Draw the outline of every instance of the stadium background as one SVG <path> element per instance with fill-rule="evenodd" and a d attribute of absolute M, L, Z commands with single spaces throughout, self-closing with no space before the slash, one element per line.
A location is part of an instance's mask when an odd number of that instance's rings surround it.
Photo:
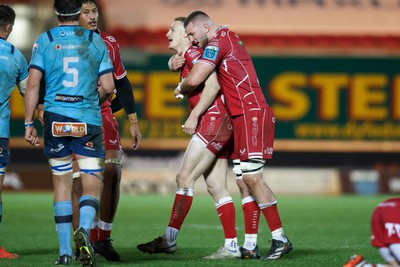
<path fill-rule="evenodd" d="M 277 125 L 274 159 L 267 163 L 266 177 L 276 193 L 299 194 L 326 194 L 333 195 L 345 193 L 371 194 L 400 192 L 400 168 L 398 162 L 400 154 L 400 29 L 400 3 L 395 0 L 224 0 L 125 0 L 99 1 L 101 22 L 100 28 L 115 36 L 120 43 L 124 62 L 134 90 L 143 140 L 142 148 L 137 151 L 129 150 L 128 125 L 123 112 L 117 113 L 125 152 L 122 188 L 125 193 L 169 193 L 175 191 L 174 178 L 189 138 L 180 131 L 187 114 L 187 103 L 174 99 L 172 94 L 180 75 L 168 71 L 166 63 L 171 54 L 165 35 L 174 17 L 186 15 L 195 10 L 205 10 L 219 26 L 226 24 L 241 36 L 253 58 L 263 90 L 276 115 Z M 42 148 L 31 148 L 23 139 L 23 99 L 15 91 L 11 99 L 12 118 L 11 127 L 12 163 L 9 167 L 5 184 L 9 190 L 51 190 L 51 178 L 46 159 L 42 154 Z M 32 44 L 37 35 L 56 24 L 50 0 L 15 0 L 4 2 L 16 8 L 17 20 L 9 40 L 22 50 L 29 61 Z M 229 185 L 232 191 L 236 190 L 233 175 Z M 196 186 L 196 191 L 204 192 L 204 183 Z"/>

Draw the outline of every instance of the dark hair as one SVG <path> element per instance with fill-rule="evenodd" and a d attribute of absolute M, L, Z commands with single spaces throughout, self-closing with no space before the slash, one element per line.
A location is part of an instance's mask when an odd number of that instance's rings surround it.
<path fill-rule="evenodd" d="M 92 3 L 96 5 L 97 6 L 96 0 L 83 0 L 82 3 L 83 4 L 87 4 Z"/>
<path fill-rule="evenodd" d="M 184 23 L 184 27 L 186 28 L 189 23 L 199 18 L 209 18 L 209 17 L 205 12 L 201 11 L 195 11 L 191 13 L 186 19 Z"/>
<path fill-rule="evenodd" d="M 10 7 L 5 5 L 0 5 L 0 29 L 1 27 L 4 31 L 8 24 L 14 24 L 16 15 L 14 10 Z"/>
<path fill-rule="evenodd" d="M 56 12 L 57 17 L 60 22 L 77 21 L 79 20 L 80 13 L 80 9 L 82 5 L 82 0 L 54 0 L 54 8 Z"/>

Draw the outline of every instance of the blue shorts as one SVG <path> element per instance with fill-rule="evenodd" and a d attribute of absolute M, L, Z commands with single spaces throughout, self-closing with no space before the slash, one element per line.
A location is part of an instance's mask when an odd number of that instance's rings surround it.
<path fill-rule="evenodd" d="M 90 124 L 83 123 L 79 121 L 65 116 L 50 112 L 44 112 L 44 154 L 49 158 L 59 158 L 74 154 L 90 157 L 99 158 L 105 158 L 105 152 L 102 126 L 97 126 Z"/>
<path fill-rule="evenodd" d="M 9 143 L 9 139 L 7 138 L 0 138 L 0 166 L 7 166 L 8 163 L 10 163 L 10 156 Z"/>

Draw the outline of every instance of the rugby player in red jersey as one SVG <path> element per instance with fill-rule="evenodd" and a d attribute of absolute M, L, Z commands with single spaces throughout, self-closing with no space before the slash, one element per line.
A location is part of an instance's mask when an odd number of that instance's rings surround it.
<path fill-rule="evenodd" d="M 234 134 L 234 154 L 240 161 L 235 164 L 239 164 L 242 180 L 246 185 L 257 203 L 267 222 L 272 235 L 272 245 L 267 255 L 260 259 L 265 260 L 274 260 L 279 259 L 293 249 L 292 244 L 284 233 L 274 194 L 263 178 L 263 169 L 266 160 L 272 158 L 274 136 L 275 120 L 272 110 L 267 103 L 259 84 L 258 79 L 253 63 L 240 38 L 226 26 L 221 27 L 215 24 L 207 14 L 201 11 L 195 11 L 188 16 L 184 23 L 186 33 L 194 45 L 204 48 L 204 53 L 198 60 L 190 72 L 174 91 L 175 96 L 189 93 L 206 79 L 210 74 L 216 70 L 221 90 L 226 99 L 226 104 L 231 115 Z M 250 247 L 242 247 L 242 254 L 247 253 L 256 248 L 256 243 Z"/>
<path fill-rule="evenodd" d="M 348 262 L 342 267 L 377 267 L 396 266 L 400 266 L 400 198 L 392 198 L 383 201 L 377 205 L 372 215 L 371 222 L 371 245 L 379 249 L 379 253 L 385 262 L 385 264 L 372 264 L 366 261 L 362 255 L 353 255 Z"/>
<path fill-rule="evenodd" d="M 189 211 L 193 200 L 195 182 L 200 176 L 204 176 L 208 191 L 213 199 L 224 231 L 225 241 L 224 246 L 214 253 L 204 258 L 209 259 L 219 259 L 240 258 L 240 254 L 235 225 L 235 209 L 232 198 L 228 191 L 226 182 L 227 178 L 227 149 L 232 139 L 231 119 L 224 103 L 224 97 L 220 92 L 216 74 L 212 73 L 204 84 L 200 84 L 195 90 L 188 95 L 189 104 L 192 111 L 184 126 L 184 132 L 194 134 L 186 150 L 182 164 L 176 177 L 177 189 L 169 223 L 163 235 L 149 242 L 136 246 L 139 250 L 149 253 L 172 253 L 176 251 L 177 237 L 185 218 Z M 193 46 L 187 37 L 183 28 L 184 17 L 177 17 L 173 22 L 166 36 L 169 41 L 169 48 L 177 52 L 176 57 L 178 61 L 181 57 L 181 62 L 185 63 L 181 69 L 181 80 L 188 74 L 198 58 L 202 55 L 203 49 Z M 211 102 L 200 102 L 200 95 L 212 93 Z M 218 90 L 207 90 L 211 87 L 216 87 Z"/>
<path fill-rule="evenodd" d="M 120 256 L 113 247 L 111 241 L 111 233 L 114 219 L 118 205 L 120 193 L 121 167 L 122 161 L 122 150 L 117 122 L 112 113 L 111 107 L 111 99 L 102 104 L 101 108 L 106 154 L 103 185 L 103 189 L 100 201 L 99 217 L 92 227 L 90 235 L 91 241 L 94 242 L 93 247 L 95 252 L 102 255 L 109 261 L 120 261 Z M 109 54 L 114 67 L 114 78 L 116 89 L 116 93 L 121 104 L 125 111 L 130 122 L 131 147 L 136 150 L 140 147 L 142 138 L 138 123 L 132 87 L 127 77 L 127 72 L 123 64 L 118 43 L 114 37 L 98 29 L 98 8 L 95 0 L 82 0 L 81 14 L 79 22 L 81 26 L 94 31 L 98 33 L 104 41 L 108 49 Z M 73 202 L 75 203 L 74 208 L 74 225 L 77 224 L 79 208 L 76 203 L 80 195 L 80 179 L 74 179 Z M 79 178 L 79 171 L 74 173 L 74 178 Z"/>

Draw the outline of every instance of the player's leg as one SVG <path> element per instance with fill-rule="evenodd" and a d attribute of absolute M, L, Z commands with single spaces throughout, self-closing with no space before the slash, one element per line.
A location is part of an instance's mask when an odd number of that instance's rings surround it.
<path fill-rule="evenodd" d="M 267 256 L 261 258 L 265 260 L 275 260 L 290 252 L 293 248 L 291 243 L 284 234 L 275 196 L 263 178 L 263 171 L 265 160 L 272 157 L 272 151 L 274 135 L 275 120 L 271 109 L 269 108 L 263 110 L 250 112 L 238 117 L 234 119 L 235 135 L 235 151 L 247 151 L 244 153 L 239 154 L 241 162 L 240 165 L 243 177 L 243 181 L 247 186 L 252 194 L 267 222 L 272 235 L 272 245 Z M 256 140 L 252 142 L 248 142 L 249 139 Z M 246 125 L 251 125 L 251 127 L 246 127 Z M 255 127 L 257 131 L 253 131 Z M 254 136 L 254 132 L 258 133 Z"/>
<path fill-rule="evenodd" d="M 88 157 L 76 154 L 78 164 L 81 171 L 82 191 L 82 195 L 79 200 L 79 228 L 74 233 L 74 240 L 77 247 L 78 245 L 80 252 L 80 259 L 82 266 L 95 264 L 94 252 L 89 239 L 89 232 L 99 208 L 99 201 L 102 188 L 102 173 L 104 164 L 104 160 L 100 158 Z"/>
<path fill-rule="evenodd" d="M 77 138 L 72 139 L 70 145 L 71 149 L 75 154 L 79 167 L 81 175 L 82 187 L 82 195 L 79 200 L 79 211 L 80 215 L 79 222 L 79 227 L 74 234 L 74 238 L 75 244 L 80 248 L 80 261 L 83 266 L 88 265 L 95 265 L 95 261 L 94 252 L 89 239 L 89 231 L 99 209 L 99 202 L 103 184 L 104 159 L 105 157 L 104 143 L 102 127 L 88 124 L 87 127 L 87 135 Z"/>
<path fill-rule="evenodd" d="M 193 198 L 193 190 L 195 181 L 202 175 L 215 160 L 215 155 L 205 148 L 205 145 L 194 135 L 189 144 L 184 155 L 183 161 L 176 177 L 177 189 L 172 209 L 169 223 L 163 236 L 155 239 L 147 243 L 137 245 L 138 249 L 144 252 L 151 253 L 174 253 L 176 250 L 176 240 L 180 229 L 190 209 Z"/>
<path fill-rule="evenodd" d="M 219 259 L 238 258 L 241 256 L 238 243 L 236 228 L 236 217 L 234 204 L 227 187 L 228 163 L 226 158 L 218 158 L 204 175 L 208 191 L 213 198 L 222 227 L 224 231 L 224 236 L 225 240 L 224 247 L 221 248 L 216 252 L 209 256 L 205 257 L 207 259 Z"/>
<path fill-rule="evenodd" d="M 71 195 L 73 212 L 72 225 L 74 232 L 79 228 L 79 200 L 82 195 L 82 183 L 80 177 L 80 172 L 78 164 L 74 156 L 73 158 L 73 173 L 72 190 Z M 76 245 L 75 248 L 75 254 L 74 259 L 79 262 L 80 254 L 79 249 Z"/>
<path fill-rule="evenodd" d="M 2 200 L 2 190 L 3 182 L 5 177 L 7 165 L 9 161 L 9 139 L 7 138 L 0 138 L 0 150 L 2 151 L 0 159 L 0 223 L 1 225 L 2 217 L 2 209 L 3 205 Z M 5 249 L 1 247 L 0 248 L 0 259 L 5 258 L 16 258 L 17 256 L 18 255 L 10 253 Z"/>
<path fill-rule="evenodd" d="M 101 254 L 109 261 L 120 261 L 120 255 L 115 250 L 112 245 L 111 234 L 114 218 L 116 213 L 120 195 L 121 166 L 122 164 L 122 154 L 121 150 L 106 150 L 106 156 L 104 174 L 104 184 L 100 202 L 100 208 L 98 226 L 98 234 L 97 239 L 94 244 L 94 248 L 95 252 Z"/>
<path fill-rule="evenodd" d="M 5 176 L 7 168 L 8 163 L 9 165 L 10 159 L 9 140 L 8 138 L 0 138 L 0 152 L 1 150 L 0 157 L 0 224 L 2 220 L 2 193 L 2 189 Z"/>
<path fill-rule="evenodd" d="M 3 182 L 5 177 L 7 166 L 9 162 L 9 139 L 7 138 L 0 138 L 0 151 L 2 152 L 0 158 L 0 224 L 2 220 L 2 194 L 2 192 Z"/>
<path fill-rule="evenodd" d="M 70 150 L 70 140 L 67 138 L 53 136 L 53 127 L 48 127 L 54 121 L 66 121 L 66 117 L 50 112 L 44 112 L 44 154 L 47 156 L 52 173 L 54 194 L 53 205 L 54 216 L 59 243 L 59 258 L 56 262 L 56 264 L 70 264 L 72 260 L 72 251 L 70 241 L 70 236 L 71 232 L 73 211 L 72 210 L 71 192 L 72 188 L 72 155 L 73 151 Z"/>
<path fill-rule="evenodd" d="M 102 113 L 104 141 L 106 155 L 103 179 L 103 190 L 101 194 L 100 203 L 99 218 L 97 222 L 97 235 L 96 242 L 94 242 L 94 248 L 95 252 L 105 257 L 109 261 L 120 261 L 120 256 L 114 248 L 112 244 L 112 239 L 110 238 L 114 220 L 118 205 L 120 194 L 121 166 L 122 168 L 122 151 L 118 129 L 118 125 L 116 120 L 110 112 L 110 114 Z M 96 226 L 94 223 L 92 226 Z"/>
<path fill-rule="evenodd" d="M 51 167 L 53 180 L 54 196 L 53 208 L 56 225 L 56 229 L 59 241 L 59 254 L 60 258 L 56 262 L 56 264 L 70 264 L 72 260 L 72 253 L 70 241 L 72 218 L 72 203 L 71 199 L 72 177 L 72 155 L 68 155 L 61 158 L 50 158 L 49 163 Z"/>
<path fill-rule="evenodd" d="M 2 189 L 3 183 L 5 176 L 6 169 L 6 165 L 4 165 L 0 164 L 0 225 L 2 221 L 2 209 L 3 205 L 2 198 Z"/>
<path fill-rule="evenodd" d="M 247 186 L 243 181 L 242 172 L 240 168 L 240 159 L 234 159 L 233 162 L 234 166 L 233 171 L 236 177 L 236 183 L 239 189 L 241 197 L 243 215 L 244 221 L 245 233 L 245 237 L 243 245 L 240 249 L 241 251 L 241 257 L 244 259 L 256 259 L 260 258 L 260 254 L 259 249 L 257 245 L 258 231 L 260 213 L 260 209 L 258 205 Z"/>

